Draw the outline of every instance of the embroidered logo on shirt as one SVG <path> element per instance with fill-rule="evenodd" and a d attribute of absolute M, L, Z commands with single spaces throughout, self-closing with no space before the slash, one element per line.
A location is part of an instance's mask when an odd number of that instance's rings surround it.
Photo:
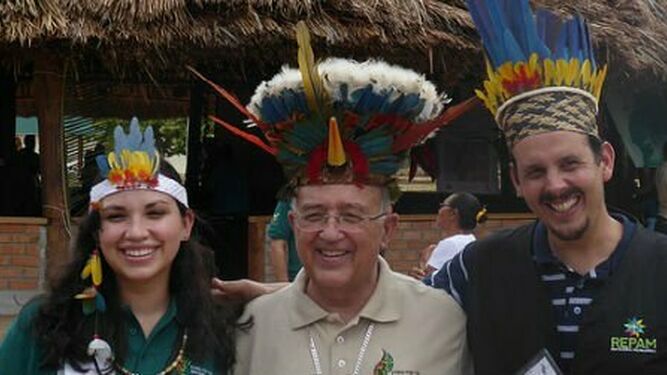
<path fill-rule="evenodd" d="M 418 375 L 421 373 L 418 371 L 402 370 L 393 370 L 394 366 L 394 358 L 390 353 L 383 349 L 382 352 L 383 354 L 381 359 L 375 366 L 373 371 L 373 375 Z"/>
<path fill-rule="evenodd" d="M 389 375 L 393 369 L 394 364 L 394 360 L 392 355 L 388 352 L 383 349 L 382 351 L 383 353 L 381 360 L 375 365 L 373 375 Z"/>
<path fill-rule="evenodd" d="M 627 320 L 627 321 L 623 326 L 625 330 L 623 331 L 629 336 L 625 337 L 616 337 L 612 336 L 610 339 L 610 351 L 617 352 L 653 353 L 656 353 L 657 349 L 657 339 L 643 336 L 646 332 L 647 327 L 641 318 L 634 317 Z"/>

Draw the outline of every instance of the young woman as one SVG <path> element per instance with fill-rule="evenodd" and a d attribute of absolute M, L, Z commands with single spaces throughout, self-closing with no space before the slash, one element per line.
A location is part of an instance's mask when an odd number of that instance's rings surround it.
<path fill-rule="evenodd" d="M 211 298 L 210 281 L 214 273 L 211 251 L 200 244 L 193 230 L 196 218 L 187 203 L 187 195 L 178 175 L 164 165 L 157 170 L 158 156 L 152 149 L 152 130 L 142 135 L 134 118 L 129 136 L 116 129 L 116 152 L 109 155 L 109 177 L 91 189 L 91 211 L 80 226 L 72 261 L 50 293 L 27 304 L 7 334 L 0 350 L 0 372 L 4 374 L 212 374 L 225 374 L 233 362 L 232 323 L 234 319 L 225 307 L 216 304 Z M 138 132 L 142 140 L 132 143 Z M 131 149 L 118 148 L 119 143 Z"/>
<path fill-rule="evenodd" d="M 410 275 L 420 280 L 437 271 L 450 259 L 463 249 L 466 245 L 476 239 L 473 232 L 478 223 L 486 221 L 486 211 L 474 195 L 464 192 L 458 192 L 450 195 L 441 203 L 436 220 L 436 224 L 443 231 L 443 239 L 437 244 L 431 245 L 424 249 L 420 255 L 424 259 L 422 264 L 411 271 Z"/>

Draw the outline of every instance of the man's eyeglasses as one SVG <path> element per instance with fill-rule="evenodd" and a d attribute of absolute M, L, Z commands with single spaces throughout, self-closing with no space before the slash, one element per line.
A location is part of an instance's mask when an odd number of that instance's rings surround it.
<path fill-rule="evenodd" d="M 296 225 L 302 230 L 308 232 L 318 232 L 323 230 L 327 227 L 330 217 L 334 219 L 339 230 L 352 233 L 357 232 L 362 232 L 364 224 L 382 218 L 388 214 L 386 211 L 374 216 L 366 216 L 350 213 L 344 213 L 337 215 L 333 215 L 315 212 L 313 213 L 305 213 L 305 214 L 294 211 L 295 213 Z"/>

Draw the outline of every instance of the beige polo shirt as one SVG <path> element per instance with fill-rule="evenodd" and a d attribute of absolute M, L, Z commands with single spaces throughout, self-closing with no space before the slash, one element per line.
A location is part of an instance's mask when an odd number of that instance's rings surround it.
<path fill-rule="evenodd" d="M 273 375 L 316 374 L 309 337 L 312 337 L 323 375 L 352 374 L 370 323 L 374 326 L 367 343 L 359 374 L 364 375 L 373 375 L 376 367 L 383 365 L 391 370 L 377 374 L 452 375 L 472 373 L 465 335 L 465 315 L 455 301 L 443 291 L 430 288 L 411 278 L 391 271 L 387 263 L 380 258 L 380 269 L 377 287 L 369 300 L 357 317 L 345 324 L 339 317 L 324 310 L 304 293 L 307 277 L 302 269 L 291 285 L 275 293 L 258 298 L 248 305 L 242 321 L 252 316 L 255 322 L 250 330 L 238 332 L 237 340 L 237 364 L 233 374 Z"/>

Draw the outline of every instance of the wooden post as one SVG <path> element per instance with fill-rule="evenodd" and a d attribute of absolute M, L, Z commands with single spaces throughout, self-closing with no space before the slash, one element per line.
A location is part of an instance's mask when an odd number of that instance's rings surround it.
<path fill-rule="evenodd" d="M 185 181 L 185 185 L 188 192 L 188 197 L 190 205 L 194 207 L 199 207 L 201 198 L 200 195 L 201 165 L 202 161 L 201 154 L 201 143 L 202 111 L 204 96 L 204 88 L 201 80 L 197 80 L 192 84 L 190 92 L 189 115 L 188 127 L 187 150 L 187 160 Z"/>
<path fill-rule="evenodd" d="M 35 67 L 32 90 L 38 115 L 39 127 L 40 159 L 40 165 L 42 173 L 42 196 L 44 216 L 48 219 L 46 256 L 47 260 L 47 280 L 51 286 L 61 265 L 69 259 L 70 221 L 66 190 L 67 189 L 65 173 L 63 123 L 64 87 L 65 64 L 62 59 L 54 55 L 41 55 L 35 62 Z"/>
<path fill-rule="evenodd" d="M 0 172 L 6 179 L 9 174 L 9 169 L 8 165 L 14 157 L 16 153 L 15 139 L 16 133 L 16 89 L 17 85 L 12 75 L 3 69 L 0 73 Z M 11 192 L 13 188 L 7 180 L 0 184 L 0 216 L 8 216 L 13 214 L 12 196 Z"/>

